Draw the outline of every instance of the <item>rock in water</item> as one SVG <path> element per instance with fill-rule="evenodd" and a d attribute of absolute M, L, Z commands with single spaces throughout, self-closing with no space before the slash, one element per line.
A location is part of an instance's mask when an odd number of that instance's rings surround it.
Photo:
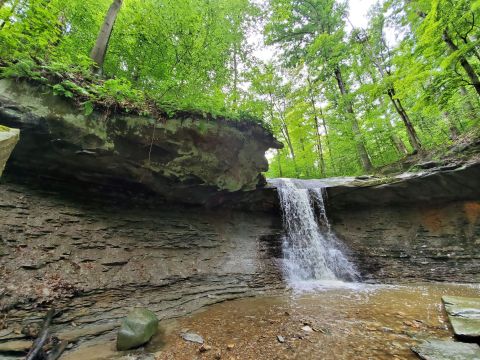
<path fill-rule="evenodd" d="M 442 299 L 450 322 L 456 336 L 475 339 L 480 339 L 480 298 L 474 298 L 450 296 L 443 296 Z"/>
<path fill-rule="evenodd" d="M 421 359 L 430 360 L 476 360 L 480 359 L 480 348 L 477 344 L 462 343 L 449 340 L 435 340 L 428 340 L 419 345 L 412 348 L 412 349 Z"/>
<path fill-rule="evenodd" d="M 128 315 L 123 321 L 117 336 L 117 349 L 121 351 L 135 348 L 148 342 L 157 331 L 158 325 L 158 320 L 155 314 L 149 310 L 144 308 L 137 308 L 128 314 Z"/>
<path fill-rule="evenodd" d="M 186 333 L 182 333 L 181 336 L 185 341 L 193 342 L 197 343 L 202 344 L 204 343 L 204 339 L 199 335 L 198 334 L 185 332 Z"/>

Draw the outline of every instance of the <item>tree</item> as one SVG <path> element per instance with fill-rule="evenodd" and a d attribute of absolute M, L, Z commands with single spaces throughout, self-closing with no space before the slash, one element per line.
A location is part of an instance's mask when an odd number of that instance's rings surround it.
<path fill-rule="evenodd" d="M 103 23 L 94 46 L 90 54 L 92 60 L 97 68 L 99 72 L 102 72 L 104 62 L 110 39 L 113 29 L 114 25 L 123 2 L 123 0 L 114 0 L 110 6 Z"/>
<path fill-rule="evenodd" d="M 372 170 L 372 164 L 364 142 L 358 119 L 353 107 L 352 98 L 343 73 L 345 68 L 345 56 L 349 51 L 344 41 L 345 35 L 345 25 L 343 19 L 345 15 L 346 7 L 345 3 L 332 0 L 312 0 L 307 1 L 295 0 L 291 1 L 283 0 L 271 0 L 270 4 L 272 11 L 272 15 L 266 29 L 267 35 L 270 43 L 281 44 L 284 48 L 285 62 L 290 65 L 297 65 L 302 58 L 311 67 L 321 68 L 325 79 L 332 75 L 335 79 L 342 99 L 341 104 L 345 119 L 350 123 L 353 134 L 358 156 L 363 169 L 368 172 Z"/>

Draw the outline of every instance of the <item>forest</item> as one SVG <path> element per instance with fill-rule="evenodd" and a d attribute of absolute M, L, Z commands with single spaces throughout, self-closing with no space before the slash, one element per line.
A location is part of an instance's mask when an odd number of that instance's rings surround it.
<path fill-rule="evenodd" d="M 119 110 L 155 116 L 159 111 L 189 110 L 244 121 L 262 122 L 284 144 L 284 148 L 268 154 L 270 162 L 268 177 L 318 178 L 369 173 L 414 154 L 433 150 L 442 151 L 458 138 L 478 131 L 480 103 L 480 0 L 381 0 L 369 10 L 368 27 L 355 27 L 350 20 L 348 1 L 332 0 L 97 0 L 0 0 L 0 77 L 26 78 L 49 85 L 57 95 L 73 99 L 86 115 L 99 108 L 111 113 Z M 261 49 L 271 54 L 267 58 L 258 55 Z"/>

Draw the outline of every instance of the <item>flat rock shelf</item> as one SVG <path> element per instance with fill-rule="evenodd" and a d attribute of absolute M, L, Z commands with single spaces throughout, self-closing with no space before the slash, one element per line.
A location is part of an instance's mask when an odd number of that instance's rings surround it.
<path fill-rule="evenodd" d="M 451 296 L 443 296 L 442 300 L 445 306 L 446 311 L 454 332 L 457 337 L 480 341 L 480 298 L 459 297 Z"/>

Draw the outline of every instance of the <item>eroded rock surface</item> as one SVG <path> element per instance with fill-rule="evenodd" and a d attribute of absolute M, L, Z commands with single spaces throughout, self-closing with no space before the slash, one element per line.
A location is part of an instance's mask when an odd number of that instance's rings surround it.
<path fill-rule="evenodd" d="M 220 204 L 224 197 L 232 193 L 253 190 L 264 181 L 260 174 L 269 168 L 264 153 L 270 148 L 279 148 L 283 145 L 275 140 L 272 134 L 259 125 L 249 122 L 237 122 L 226 119 L 213 119 L 197 114 L 178 114 L 168 119 L 166 114 L 156 119 L 133 115 L 95 112 L 88 116 L 60 97 L 54 96 L 48 88 L 27 83 L 3 79 L 0 83 L 0 124 L 21 129 L 21 139 L 12 155 L 8 166 L 10 172 L 34 174 L 53 181 L 69 184 L 74 181 L 112 191 L 145 191 L 169 201 L 198 204 Z"/>

